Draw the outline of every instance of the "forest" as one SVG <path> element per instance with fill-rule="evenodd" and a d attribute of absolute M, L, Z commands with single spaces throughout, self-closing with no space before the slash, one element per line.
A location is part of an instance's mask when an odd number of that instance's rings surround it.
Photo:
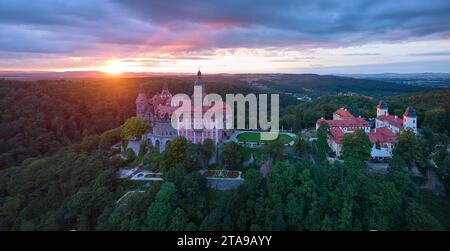
<path fill-rule="evenodd" d="M 408 156 L 402 147 L 397 151 L 386 175 L 368 172 L 363 161 L 365 153 L 345 156 L 345 164 L 330 164 L 320 158 L 321 144 L 311 147 L 297 142 L 298 158 L 276 158 L 266 178 L 262 175 L 257 166 L 243 167 L 245 183 L 234 190 L 220 191 L 207 188 L 205 178 L 197 172 L 199 166 L 189 168 L 185 163 L 192 163 L 191 153 L 196 144 L 188 145 L 182 137 L 172 142 L 159 160 L 151 160 L 165 167 L 163 182 L 154 184 L 123 202 L 116 204 L 117 199 L 136 184 L 117 179 L 114 174 L 117 168 L 125 164 L 120 158 L 111 158 L 108 153 L 100 149 L 78 144 L 64 148 L 52 156 L 24 163 L 19 167 L 9 168 L 0 172 L 1 230 L 221 230 L 432 230 L 449 229 L 448 214 L 434 207 L 432 212 L 426 204 L 436 200 L 435 195 L 429 190 L 420 189 L 404 167 L 417 164 L 407 162 Z M 415 138 L 404 136 L 399 144 L 409 147 Z M 348 148 L 363 149 L 356 139 L 353 145 L 348 143 Z M 223 154 L 236 158 L 240 151 L 231 151 Z M 316 157 L 316 162 L 306 158 L 311 151 Z M 422 155 L 426 149 L 418 148 L 414 154 Z M 164 164 L 163 160 L 172 157 L 171 165 Z"/>
<path fill-rule="evenodd" d="M 84 137 L 96 134 L 100 134 L 109 129 L 116 128 L 123 124 L 125 120 L 135 114 L 135 100 L 141 83 L 150 96 L 160 91 L 166 83 L 173 94 L 182 93 L 192 94 L 193 90 L 192 86 L 193 80 L 190 76 L 172 77 L 133 78 L 119 79 L 114 78 L 102 79 L 76 80 L 42 80 L 34 81 L 0 80 L 0 169 L 19 164 L 26 159 L 49 155 L 54 153 L 62 147 L 81 142 Z M 258 89 L 246 85 L 239 81 L 229 83 L 226 78 L 218 76 L 209 80 L 205 87 L 207 92 L 222 94 L 225 100 L 225 93 L 260 93 Z M 298 103 L 294 98 L 283 95 L 280 99 L 280 105 L 285 106 Z"/>
<path fill-rule="evenodd" d="M 397 95 L 407 93 L 430 91 L 430 90 L 434 89 L 429 86 L 413 86 L 400 83 L 392 84 L 394 83 L 378 80 L 354 78 L 330 75 L 304 74 L 275 74 L 268 76 L 263 74 L 256 78 L 252 82 L 275 89 L 277 92 L 298 93 L 307 95 L 313 97 L 317 97 L 326 95 L 330 95 L 338 93 L 356 93 L 362 95 L 376 97 L 378 98 L 390 95 Z"/>
<path fill-rule="evenodd" d="M 303 103 L 287 96 L 283 100 L 281 115 L 282 126 L 300 134 L 294 148 L 295 156 L 285 156 L 276 141 L 262 150 L 274 160 L 267 176 L 262 175 L 257 165 L 241 166 L 245 147 L 230 144 L 220 153 L 225 166 L 235 166 L 242 170 L 246 183 L 230 191 L 218 191 L 207 188 L 205 179 L 198 171 L 210 154 L 211 147 L 187 143 L 181 138 L 172 142 L 163 154 L 144 154 L 124 161 L 109 148 L 123 137 L 121 125 L 135 114 L 135 100 L 140 83 L 150 93 L 157 93 L 166 82 L 172 93 L 191 91 L 192 83 L 184 77 L 159 77 L 136 79 L 61 80 L 24 81 L 0 80 L 0 230 L 273 230 L 431 230 L 450 229 L 450 200 L 420 187 L 420 182 L 410 175 L 409 169 L 417 166 L 422 173 L 431 167 L 426 162 L 432 157 L 438 167 L 438 173 L 448 187 L 450 178 L 450 158 L 446 147 L 450 130 L 450 92 L 446 90 L 404 94 L 386 97 L 392 113 L 401 115 L 406 105 L 413 105 L 419 115 L 419 127 L 423 128 L 423 136 L 416 138 L 403 134 L 386 175 L 368 172 L 363 162 L 367 157 L 367 139 L 348 139 L 346 144 L 355 154 L 347 154 L 345 164 L 330 164 L 323 159 L 329 151 L 324 143 L 327 132 L 319 133 L 317 143 L 302 141 L 301 129 L 312 127 L 319 117 L 329 117 L 338 107 L 346 107 L 354 114 L 369 118 L 374 116 L 377 100 L 362 96 L 324 96 Z M 145 188 L 143 192 L 133 195 L 125 203 L 115 203 L 124 193 L 137 185 L 132 182 L 116 179 L 117 168 L 129 165 L 133 158 L 139 158 L 164 171 L 164 181 Z M 230 83 L 222 76 L 207 82 L 207 91 L 221 94 L 259 92 L 255 87 L 237 81 Z M 156 152 L 150 146 L 148 153 Z"/>
<path fill-rule="evenodd" d="M 298 131 L 304 128 L 309 128 L 314 126 L 317 119 L 323 117 L 330 120 L 334 111 L 342 107 L 346 108 L 353 114 L 368 119 L 376 117 L 376 106 L 380 100 L 385 100 L 388 104 L 390 113 L 401 117 L 407 106 L 412 105 L 418 114 L 418 123 L 420 127 L 432 129 L 435 133 L 442 133 L 450 136 L 450 89 L 442 89 L 432 91 L 420 93 L 411 93 L 380 98 L 371 98 L 363 96 L 340 96 L 334 95 L 322 96 L 316 99 L 312 102 L 304 102 L 297 105 L 287 106 L 280 111 L 281 125 L 286 129 Z"/>

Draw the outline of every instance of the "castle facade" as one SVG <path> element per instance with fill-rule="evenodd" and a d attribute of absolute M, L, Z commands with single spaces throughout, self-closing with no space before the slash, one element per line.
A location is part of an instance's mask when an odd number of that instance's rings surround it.
<path fill-rule="evenodd" d="M 220 129 L 216 128 L 210 129 L 205 128 L 201 129 L 194 129 L 194 126 L 202 121 L 197 121 L 194 115 L 195 110 L 192 103 L 191 111 L 191 119 L 186 123 L 190 123 L 190 127 L 180 120 L 179 126 L 175 128 L 171 124 L 172 115 L 178 108 L 179 110 L 181 106 L 171 104 L 172 95 L 168 89 L 167 85 L 165 85 L 161 92 L 149 98 L 142 86 L 136 99 L 136 116 L 146 120 L 149 124 L 150 132 L 144 135 L 148 143 L 153 146 L 159 148 L 160 152 L 164 151 L 168 143 L 175 138 L 179 136 L 185 137 L 189 141 L 195 143 L 203 143 L 204 140 L 209 139 L 213 141 L 216 145 L 220 143 L 224 137 L 229 135 L 229 131 L 225 129 Z M 194 86 L 199 86 L 204 88 L 204 82 L 200 71 L 198 71 Z M 213 107 L 213 103 L 211 106 L 202 105 L 202 119 L 204 114 Z M 226 128 L 226 116 L 223 117 L 223 128 Z M 223 114 L 226 114 L 226 105 L 223 105 L 224 109 Z M 201 96 L 202 100 L 206 94 L 202 92 Z M 192 98 L 195 98 L 193 94 Z"/>
<path fill-rule="evenodd" d="M 412 130 L 416 135 L 417 131 L 417 115 L 414 109 L 410 106 L 407 107 L 403 115 L 403 118 L 389 114 L 388 109 L 388 105 L 382 100 L 377 106 L 377 116 L 375 119 L 375 128 L 372 129 L 367 121 L 360 117 L 356 117 L 344 108 L 340 108 L 333 113 L 333 120 L 326 120 L 322 118 L 316 121 L 316 129 L 318 129 L 321 123 L 325 122 L 329 125 L 330 133 L 327 140 L 330 147 L 335 153 L 337 157 L 341 157 L 342 143 L 346 133 L 352 133 L 357 129 L 363 129 L 372 144 L 371 157 L 373 159 L 384 159 L 392 157 L 392 151 L 397 141 L 397 134 L 402 130 Z"/>

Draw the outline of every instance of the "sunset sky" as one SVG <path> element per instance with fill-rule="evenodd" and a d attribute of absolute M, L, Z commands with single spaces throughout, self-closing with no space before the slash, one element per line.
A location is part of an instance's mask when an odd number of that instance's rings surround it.
<path fill-rule="evenodd" d="M 0 0 L 0 71 L 54 71 L 97 70 L 115 73 L 128 72 L 194 72 L 199 68 L 208 73 L 263 72 L 320 73 L 450 72 L 450 0 L 444 0 L 328 1 L 250 1 L 243 0 L 197 1 L 80 0 L 74 1 L 45 0 Z"/>

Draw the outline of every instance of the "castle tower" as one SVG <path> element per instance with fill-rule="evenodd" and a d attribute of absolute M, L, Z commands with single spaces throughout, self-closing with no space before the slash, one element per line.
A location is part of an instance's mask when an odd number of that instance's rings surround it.
<path fill-rule="evenodd" d="M 140 118 L 146 119 L 147 107 L 147 97 L 145 93 L 145 91 L 142 85 L 141 84 L 138 95 L 136 99 L 136 116 Z"/>
<path fill-rule="evenodd" d="M 194 92 L 191 96 L 192 99 L 199 98 L 202 100 L 206 96 L 205 87 L 203 84 L 203 82 L 202 75 L 200 70 L 198 70 L 197 74 L 197 78 L 194 82 Z M 199 88 L 200 86 L 201 91 L 201 95 L 200 93 L 196 93 L 195 89 Z"/>
<path fill-rule="evenodd" d="M 417 115 L 413 107 L 412 106 L 408 106 L 405 111 L 403 115 L 403 127 L 405 130 L 409 128 L 416 134 L 417 134 Z"/>
<path fill-rule="evenodd" d="M 377 117 L 381 116 L 382 115 L 389 115 L 388 110 L 388 106 L 384 101 L 380 101 L 378 105 L 377 106 Z"/>
<path fill-rule="evenodd" d="M 194 83 L 195 86 L 203 86 L 203 82 L 201 74 L 201 73 L 200 69 L 197 73 L 197 78 Z"/>

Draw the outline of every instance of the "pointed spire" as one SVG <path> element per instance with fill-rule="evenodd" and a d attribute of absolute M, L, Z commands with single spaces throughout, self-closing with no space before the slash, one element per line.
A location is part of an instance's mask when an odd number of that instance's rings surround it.
<path fill-rule="evenodd" d="M 381 109 L 388 109 L 388 107 L 387 103 L 383 100 L 381 100 L 378 105 L 377 107 Z"/>
<path fill-rule="evenodd" d="M 139 88 L 139 92 L 137 98 L 136 97 L 136 102 L 145 102 L 147 98 L 145 92 L 145 90 L 142 83 Z"/>
<path fill-rule="evenodd" d="M 195 80 L 194 85 L 197 85 L 201 86 L 203 85 L 203 81 L 201 75 L 201 73 L 200 68 L 197 73 L 197 79 Z"/>
<path fill-rule="evenodd" d="M 403 115 L 404 116 L 413 118 L 417 117 L 417 115 L 413 107 L 412 106 L 408 106 L 405 111 Z"/>

